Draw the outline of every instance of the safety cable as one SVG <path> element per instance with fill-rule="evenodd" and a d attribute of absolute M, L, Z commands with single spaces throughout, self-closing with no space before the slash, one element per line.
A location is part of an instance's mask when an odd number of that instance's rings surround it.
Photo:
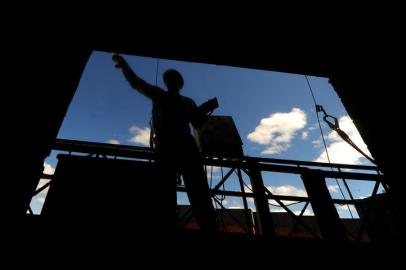
<path fill-rule="evenodd" d="M 324 136 L 323 129 L 322 129 L 319 116 L 318 111 L 319 106 L 317 102 L 312 88 L 308 79 L 307 75 L 304 75 L 308 85 L 313 101 L 315 106 L 317 119 L 319 128 L 322 138 L 323 143 L 325 150 L 327 159 L 329 164 L 331 165 L 330 157 L 328 151 Z M 341 194 L 344 200 L 346 199 L 340 184 L 337 178 L 335 178 L 337 184 L 339 188 Z M 347 203 L 347 207 L 351 216 L 352 219 L 354 219 L 352 212 L 348 204 Z M 331 171 L 335 171 L 334 170 L 332 166 L 330 167 Z"/>
<path fill-rule="evenodd" d="M 156 74 L 155 79 L 155 86 L 158 86 L 158 78 L 159 64 L 160 60 L 161 59 L 157 58 L 156 68 L 156 72 L 155 76 Z"/>

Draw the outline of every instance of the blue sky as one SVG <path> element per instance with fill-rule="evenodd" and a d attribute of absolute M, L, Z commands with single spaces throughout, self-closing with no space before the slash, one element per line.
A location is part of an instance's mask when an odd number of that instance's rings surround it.
<path fill-rule="evenodd" d="M 312 99 L 304 76 L 293 74 L 175 61 L 160 59 L 157 72 L 157 59 L 132 56 L 125 56 L 129 64 L 140 77 L 153 84 L 157 81 L 158 85 L 163 88 L 162 73 L 169 68 L 175 68 L 181 72 L 185 80 L 185 84 L 181 94 L 193 98 L 198 105 L 216 96 L 220 106 L 213 114 L 232 116 L 241 135 L 245 155 L 253 156 L 326 162 Z M 82 76 L 81 80 L 58 135 L 59 138 L 100 142 L 111 142 L 132 145 L 143 145 L 147 139 L 152 102 L 131 88 L 119 70 L 114 67 L 110 53 L 94 52 L 91 57 Z M 339 118 L 343 128 L 362 149 L 367 150 L 338 97 L 326 78 L 308 77 L 313 89 L 318 103 L 324 106 L 328 113 Z M 332 162 L 359 164 L 370 164 L 342 141 L 323 124 L 324 131 Z M 267 173 L 263 176 L 266 185 L 276 193 L 291 195 L 303 195 L 303 186 L 298 176 L 292 175 Z M 351 183 L 355 197 L 367 197 L 373 188 L 367 183 Z M 52 172 L 56 165 L 55 151 L 46 161 L 46 171 Z M 38 213 L 45 195 L 41 194 L 34 199 L 32 205 Z M 226 198 L 225 206 L 233 208 L 242 205 L 236 198 Z M 337 198 L 341 197 L 334 181 L 328 181 L 332 196 Z M 237 190 L 236 180 L 234 176 L 225 187 Z M 215 169 L 213 183 L 217 180 L 221 170 Z M 178 199 L 181 204 L 188 200 L 183 194 Z M 348 216 L 347 211 L 342 210 L 342 216 Z M 279 209 L 271 207 L 275 212 Z M 300 208 L 291 208 L 296 211 Z"/>

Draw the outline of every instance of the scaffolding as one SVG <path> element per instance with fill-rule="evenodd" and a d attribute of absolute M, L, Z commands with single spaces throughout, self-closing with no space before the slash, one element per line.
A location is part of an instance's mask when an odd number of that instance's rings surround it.
<path fill-rule="evenodd" d="M 366 233 L 369 212 L 352 195 L 347 198 L 339 199 L 331 198 L 325 182 L 326 177 L 344 180 L 370 181 L 375 184 L 370 198 L 376 199 L 379 186 L 383 186 L 389 195 L 390 191 L 384 183 L 384 177 L 375 166 L 332 164 L 303 161 L 252 157 L 230 158 L 211 156 L 203 156 L 204 164 L 209 176 L 212 166 L 220 167 L 222 174 L 216 185 L 210 187 L 210 193 L 217 206 L 218 217 L 226 215 L 228 225 L 239 226 L 239 230 L 233 231 L 243 234 L 266 237 L 270 239 L 281 236 L 280 229 L 275 225 L 281 214 L 270 212 L 270 205 L 275 204 L 286 212 L 282 215 L 285 220 L 289 220 L 289 226 L 284 228 L 283 237 L 299 237 L 304 235 L 311 238 L 338 241 L 351 241 L 359 242 L 371 240 Z M 58 139 L 53 144 L 52 150 L 63 152 L 62 157 L 75 158 L 79 160 L 103 160 L 108 162 L 104 166 L 109 166 L 108 160 L 123 160 L 149 166 L 155 163 L 156 153 L 150 148 Z M 264 183 L 262 175 L 266 172 L 274 172 L 298 175 L 302 180 L 308 196 L 291 196 L 274 194 Z M 351 221 L 340 219 L 335 205 L 354 205 L 362 218 Z M 182 214 L 177 217 L 177 228 L 191 228 L 193 214 L 189 208 L 183 208 Z M 224 206 L 221 197 L 230 196 L 240 198 L 243 202 L 240 210 L 230 209 Z M 43 174 L 41 178 L 50 180 L 47 184 L 38 187 L 33 196 L 52 186 L 54 182 L 54 176 Z M 224 185 L 230 180 L 232 175 L 238 179 L 239 190 L 227 190 Z M 288 206 L 300 203 L 304 204 L 299 213 L 292 211 Z M 314 212 L 314 217 L 305 217 L 304 213 L 310 204 Z M 152 193 L 157 191 L 152 188 L 147 190 L 136 190 L 133 194 Z M 185 187 L 178 181 L 176 192 L 186 192 Z M 223 218 L 223 232 L 228 233 Z M 255 207 L 250 205 L 250 201 L 255 203 Z M 74 183 L 80 187 L 81 183 Z"/>

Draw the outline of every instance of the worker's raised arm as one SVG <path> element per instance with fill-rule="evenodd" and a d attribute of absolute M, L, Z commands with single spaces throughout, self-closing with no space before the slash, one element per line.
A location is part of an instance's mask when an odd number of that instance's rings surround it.
<path fill-rule="evenodd" d="M 117 54 L 113 55 L 112 60 L 116 63 L 116 67 L 121 69 L 125 77 L 130 84 L 132 88 L 133 88 L 142 94 L 151 99 L 155 99 L 161 92 L 162 90 L 146 82 L 135 74 L 126 61 L 123 57 Z"/>

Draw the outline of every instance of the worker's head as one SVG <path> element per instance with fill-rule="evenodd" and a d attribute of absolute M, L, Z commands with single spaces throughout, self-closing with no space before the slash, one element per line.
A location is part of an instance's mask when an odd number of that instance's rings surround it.
<path fill-rule="evenodd" d="M 166 71 L 165 71 L 163 75 L 163 79 L 166 86 L 168 90 L 168 92 L 175 93 L 179 93 L 179 92 L 183 86 L 184 83 L 182 75 L 176 70 L 174 69 L 170 69 Z"/>

